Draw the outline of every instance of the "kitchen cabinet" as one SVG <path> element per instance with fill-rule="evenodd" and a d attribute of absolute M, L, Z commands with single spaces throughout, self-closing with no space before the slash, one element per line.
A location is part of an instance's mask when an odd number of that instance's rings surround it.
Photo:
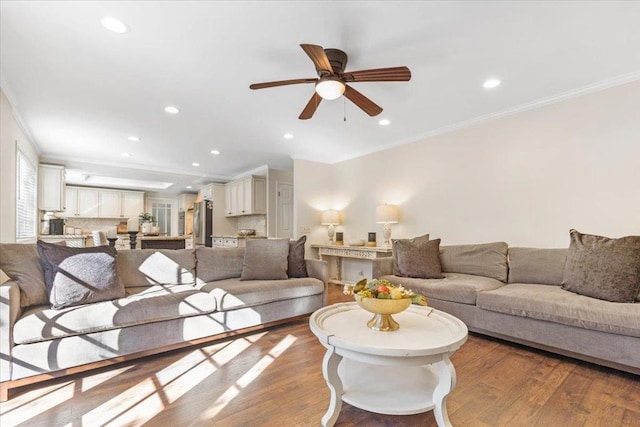
<path fill-rule="evenodd" d="M 99 212 L 99 216 L 102 217 L 112 218 L 121 216 L 122 203 L 121 200 L 121 192 L 113 190 L 100 190 L 99 193 L 100 203 Z"/>
<path fill-rule="evenodd" d="M 212 200 L 213 196 L 214 184 L 208 184 L 200 189 L 200 195 L 202 200 Z"/>
<path fill-rule="evenodd" d="M 66 207 L 64 217 L 114 218 L 136 218 L 144 209 L 144 192 L 132 191 L 125 191 L 78 187 L 71 187 L 67 186 L 65 191 Z"/>
<path fill-rule="evenodd" d="M 261 214 L 266 214 L 266 180 L 261 177 L 248 176 L 248 177 L 225 184 L 225 198 L 226 216 L 235 216 Z"/>
<path fill-rule="evenodd" d="M 65 191 L 66 207 L 64 213 L 64 217 L 98 217 L 99 213 L 99 191 L 95 189 L 71 187 L 66 187 Z"/>
<path fill-rule="evenodd" d="M 178 198 L 178 211 L 181 212 L 193 209 L 194 203 L 196 198 L 196 194 L 181 194 Z M 206 200 L 210 200 L 210 197 L 209 199 Z"/>
<path fill-rule="evenodd" d="M 128 218 L 137 218 L 140 213 L 144 212 L 144 192 L 130 191 L 122 191 L 122 202 L 121 217 Z"/>
<path fill-rule="evenodd" d="M 40 164 L 38 172 L 38 206 L 41 211 L 51 211 L 55 212 L 64 211 L 65 207 L 65 170 L 63 166 L 57 165 Z"/>

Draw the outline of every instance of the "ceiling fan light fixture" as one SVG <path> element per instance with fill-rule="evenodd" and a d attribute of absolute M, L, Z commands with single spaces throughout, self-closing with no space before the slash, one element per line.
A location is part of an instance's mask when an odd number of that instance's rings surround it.
<path fill-rule="evenodd" d="M 324 99 L 329 100 L 333 100 L 338 98 L 343 95 L 345 90 L 345 86 L 343 82 L 339 79 L 335 77 L 331 76 L 322 78 L 316 83 L 315 89 L 318 94 Z"/>

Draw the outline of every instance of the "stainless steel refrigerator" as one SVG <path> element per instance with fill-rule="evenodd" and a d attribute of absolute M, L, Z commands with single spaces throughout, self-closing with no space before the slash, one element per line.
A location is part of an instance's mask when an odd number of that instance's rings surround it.
<path fill-rule="evenodd" d="M 213 210 L 213 203 L 207 199 L 199 202 L 194 203 L 193 234 L 194 244 L 202 246 L 210 247 L 212 246 Z"/>

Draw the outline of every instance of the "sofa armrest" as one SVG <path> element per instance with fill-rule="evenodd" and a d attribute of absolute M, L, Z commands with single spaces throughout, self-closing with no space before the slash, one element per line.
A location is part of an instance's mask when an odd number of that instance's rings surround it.
<path fill-rule="evenodd" d="M 372 272 L 373 278 L 378 278 L 382 276 L 389 275 L 393 275 L 393 262 L 391 257 L 384 258 L 378 258 L 373 260 L 372 267 Z"/>
<path fill-rule="evenodd" d="M 309 276 L 320 280 L 326 285 L 328 282 L 328 266 L 327 262 L 323 260 L 313 259 L 305 259 L 306 264 L 307 272 Z"/>
<path fill-rule="evenodd" d="M 20 299 L 20 291 L 19 287 L 15 281 L 8 281 L 0 285 L 0 382 L 11 380 L 11 358 L 13 343 L 13 326 L 21 314 Z"/>

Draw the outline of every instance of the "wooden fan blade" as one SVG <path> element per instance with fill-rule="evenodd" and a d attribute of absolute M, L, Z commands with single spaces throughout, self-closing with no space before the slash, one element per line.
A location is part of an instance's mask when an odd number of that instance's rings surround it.
<path fill-rule="evenodd" d="M 299 119 L 303 120 L 310 119 L 313 115 L 323 98 L 314 91 L 313 95 L 303 110 L 299 117 Z"/>
<path fill-rule="evenodd" d="M 318 78 L 304 78 L 302 79 L 296 79 L 279 81 L 259 83 L 253 84 L 250 85 L 250 89 L 259 89 L 280 86 L 307 83 L 313 83 L 317 82 Z"/>
<path fill-rule="evenodd" d="M 411 73 L 408 67 L 404 66 L 400 67 L 396 67 L 364 70 L 342 73 L 342 78 L 347 82 L 363 82 L 386 81 L 409 81 L 411 78 Z"/>
<path fill-rule="evenodd" d="M 305 44 L 301 44 L 302 49 L 304 50 L 313 62 L 315 66 L 318 71 L 325 71 L 329 73 L 333 74 L 333 69 L 325 52 L 323 47 L 317 45 Z"/>
<path fill-rule="evenodd" d="M 348 85 L 345 85 L 345 89 L 344 96 L 346 97 L 366 113 L 372 117 L 377 115 L 381 113 L 383 109 L 372 101 L 359 92 Z"/>

